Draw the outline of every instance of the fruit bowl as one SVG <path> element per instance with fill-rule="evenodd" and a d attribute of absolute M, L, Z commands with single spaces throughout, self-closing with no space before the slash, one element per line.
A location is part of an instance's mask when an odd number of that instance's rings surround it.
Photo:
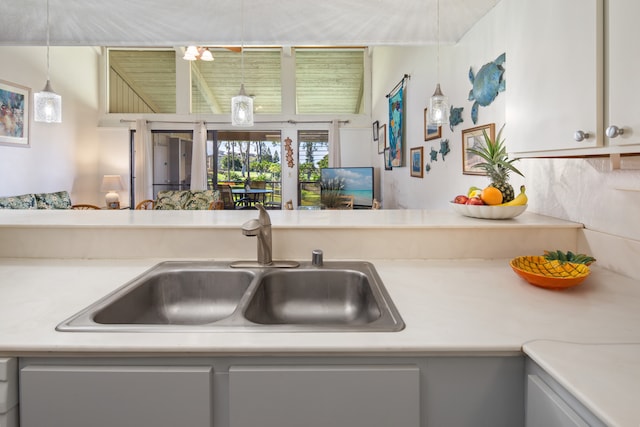
<path fill-rule="evenodd" d="M 528 205 L 504 206 L 474 205 L 461 204 L 450 202 L 451 205 L 456 212 L 464 216 L 485 219 L 506 219 L 513 218 L 523 213 L 526 209 Z"/>
<path fill-rule="evenodd" d="M 578 285 L 584 281 L 590 273 L 590 268 L 586 265 L 567 262 L 563 263 L 556 260 L 550 261 L 541 256 L 521 256 L 511 260 L 510 265 L 516 274 L 523 278 L 531 284 L 539 287 L 556 290 L 564 289 Z"/>

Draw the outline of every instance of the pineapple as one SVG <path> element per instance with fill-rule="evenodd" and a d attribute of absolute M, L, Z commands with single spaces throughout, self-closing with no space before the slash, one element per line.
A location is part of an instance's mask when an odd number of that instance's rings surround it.
<path fill-rule="evenodd" d="M 501 140 L 501 136 L 504 126 L 499 131 L 495 141 L 491 140 L 484 129 L 483 134 L 485 143 L 484 146 L 477 148 L 468 148 L 467 152 L 480 157 L 484 160 L 472 167 L 482 169 L 491 180 L 490 186 L 499 189 L 503 196 L 503 203 L 509 202 L 515 198 L 515 193 L 513 188 L 508 182 L 510 172 L 514 172 L 521 176 L 525 176 L 512 164 L 519 159 L 509 159 L 507 153 L 503 140 Z"/>

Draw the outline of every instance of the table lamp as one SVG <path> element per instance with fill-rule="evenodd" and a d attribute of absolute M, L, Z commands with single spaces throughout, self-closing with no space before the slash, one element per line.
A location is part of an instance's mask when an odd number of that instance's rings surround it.
<path fill-rule="evenodd" d="M 101 191 L 107 193 L 105 198 L 107 209 L 119 209 L 120 205 L 119 196 L 118 191 L 124 190 L 124 186 L 120 175 L 104 175 L 101 187 Z"/>

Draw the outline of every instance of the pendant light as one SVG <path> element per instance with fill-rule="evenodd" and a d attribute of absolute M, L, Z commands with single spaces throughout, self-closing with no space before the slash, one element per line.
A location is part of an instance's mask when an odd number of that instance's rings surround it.
<path fill-rule="evenodd" d="M 231 116 L 232 126 L 243 127 L 251 127 L 254 125 L 253 112 L 253 98 L 246 95 L 244 84 L 244 2 L 241 0 L 241 86 L 238 95 L 232 98 L 231 103 Z"/>
<path fill-rule="evenodd" d="M 439 126 L 448 123 L 448 115 L 449 111 L 448 98 L 444 96 L 441 90 L 439 81 L 440 61 L 440 1 L 438 0 L 437 4 L 437 79 L 438 83 L 432 96 L 429 101 L 428 118 L 429 124 Z"/>
<path fill-rule="evenodd" d="M 61 113 L 62 107 L 61 96 L 53 91 L 50 81 L 50 62 L 49 58 L 50 42 L 49 15 L 49 0 L 45 1 L 47 6 L 46 23 L 47 62 L 47 80 L 43 90 L 34 94 L 34 121 L 38 122 L 55 123 L 61 123 Z"/>

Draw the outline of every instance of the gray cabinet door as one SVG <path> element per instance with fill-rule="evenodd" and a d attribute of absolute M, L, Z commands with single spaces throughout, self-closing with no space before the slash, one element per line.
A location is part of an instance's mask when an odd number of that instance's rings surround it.
<path fill-rule="evenodd" d="M 588 427 L 587 423 L 564 401 L 546 384 L 536 375 L 528 375 L 527 380 L 527 398 L 525 415 L 526 423 L 526 427 Z"/>
<path fill-rule="evenodd" d="M 30 365 L 21 370 L 20 413 L 21 427 L 114 427 L 174 427 L 178 426 L 201 427 L 211 427 L 212 367 L 146 366 L 47 366 Z"/>
<path fill-rule="evenodd" d="M 231 366 L 229 373 L 229 389 L 230 427 L 260 426 L 265 427 L 316 427 L 337 426 L 360 427 L 418 427 L 420 422 L 420 371 L 416 365 L 376 365 L 372 366 Z"/>

